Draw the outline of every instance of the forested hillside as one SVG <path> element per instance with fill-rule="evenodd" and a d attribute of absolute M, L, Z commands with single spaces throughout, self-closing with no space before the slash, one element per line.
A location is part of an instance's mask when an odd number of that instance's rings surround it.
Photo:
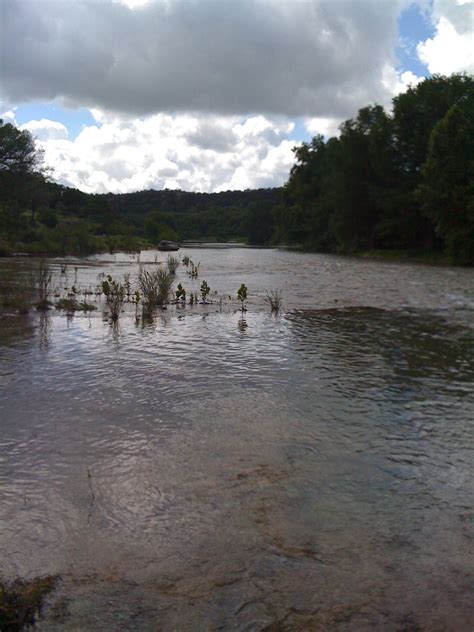
<path fill-rule="evenodd" d="M 341 125 L 339 137 L 326 140 L 320 135 L 294 149 L 296 162 L 283 189 L 198 193 L 164 190 L 121 194 L 91 195 L 50 182 L 41 168 L 41 157 L 30 134 L 11 125 L 0 123 L 0 253 L 23 252 L 51 254 L 84 254 L 100 250 L 135 249 L 155 244 L 162 239 L 189 240 L 243 240 L 252 244 L 298 244 L 308 249 L 324 252 L 353 253 L 377 250 L 397 250 L 415 254 L 425 252 L 440 253 L 453 263 L 474 265 L 474 79 L 466 74 L 448 77 L 434 76 L 394 98 L 391 113 L 378 105 L 367 106 Z"/>
<path fill-rule="evenodd" d="M 267 189 L 213 193 L 190 193 L 177 190 L 148 191 L 126 194 L 89 194 L 48 181 L 40 167 L 41 157 L 28 133 L 8 124 L 0 126 L 0 143 L 4 149 L 4 166 L 0 170 L 0 254 L 8 255 L 13 252 L 37 254 L 86 254 L 103 250 L 135 250 L 151 246 L 163 239 L 220 241 L 237 240 L 255 244 L 269 243 L 272 235 L 273 219 L 272 212 L 280 198 L 281 189 Z M 31 160 L 27 163 L 21 158 L 26 146 Z"/>
<path fill-rule="evenodd" d="M 243 191 L 228 191 L 217 193 L 199 193 L 176 190 L 150 191 L 118 195 L 111 194 L 104 196 L 106 204 L 116 213 L 142 230 L 145 236 L 153 242 L 163 239 L 191 240 L 195 239 L 218 240 L 238 239 L 257 244 L 269 242 L 272 236 L 273 222 L 272 211 L 279 201 L 281 189 L 260 189 Z"/>

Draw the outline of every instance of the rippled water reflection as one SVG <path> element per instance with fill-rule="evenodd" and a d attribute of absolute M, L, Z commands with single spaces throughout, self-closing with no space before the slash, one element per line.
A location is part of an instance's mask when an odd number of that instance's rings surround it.
<path fill-rule="evenodd" d="M 64 578 L 58 594 L 68 599 L 61 616 L 51 611 L 39 629 L 224 630 L 471 630 L 473 625 L 474 461 L 474 275 L 472 271 L 389 264 L 292 253 L 233 249 L 192 252 L 194 261 L 201 259 L 202 277 L 221 293 L 234 292 L 243 280 L 252 293 L 244 328 L 232 307 L 161 315 L 150 325 L 135 324 L 133 314 L 125 314 L 116 328 L 98 314 L 69 318 L 56 314 L 29 319 L 26 332 L 16 323 L 0 346 L 0 556 L 3 572 L 8 576 L 58 573 Z M 114 262 L 101 257 L 91 265 L 77 264 L 78 283 L 94 283 L 99 271 L 136 271 L 137 264 L 123 254 Z M 275 318 L 264 311 L 264 290 L 284 287 L 285 313 Z"/>

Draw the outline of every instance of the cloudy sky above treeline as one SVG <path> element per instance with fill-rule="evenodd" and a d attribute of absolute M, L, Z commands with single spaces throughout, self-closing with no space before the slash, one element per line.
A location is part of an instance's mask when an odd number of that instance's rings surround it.
<path fill-rule="evenodd" d="M 374 102 L 390 107 L 391 98 L 432 73 L 474 72 L 474 0 L 161 0 L 0 0 L 0 110 L 3 119 L 31 132 L 45 151 L 45 160 L 57 182 L 89 192 L 120 192 L 164 188 L 203 191 L 279 186 L 286 181 L 294 159 L 292 147 L 316 134 L 335 135 L 341 121 L 356 115 L 359 108 Z"/>

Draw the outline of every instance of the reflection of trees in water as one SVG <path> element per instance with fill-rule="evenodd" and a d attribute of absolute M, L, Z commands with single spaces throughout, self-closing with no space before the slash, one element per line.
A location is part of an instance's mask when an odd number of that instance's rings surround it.
<path fill-rule="evenodd" d="M 401 489 L 416 497 L 423 496 L 423 505 L 439 506 L 447 502 L 457 509 L 464 507 L 472 488 L 472 456 L 469 449 L 474 439 L 472 421 L 474 414 L 474 331 L 467 325 L 449 322 L 441 314 L 422 310 L 390 311 L 367 308 L 295 312 L 289 315 L 293 361 L 305 375 L 316 375 L 317 379 L 299 389 L 299 402 L 305 402 L 308 409 L 318 406 L 332 422 L 327 432 L 333 446 L 347 442 L 352 453 L 363 453 L 365 459 L 372 459 L 379 469 L 403 482 Z M 389 503 L 396 504 L 396 495 L 391 494 Z"/>
<path fill-rule="evenodd" d="M 296 348 L 309 358 L 319 357 L 324 364 L 342 365 L 346 371 L 356 371 L 365 368 L 369 370 L 377 362 L 385 380 L 400 382 L 432 378 L 465 382 L 474 381 L 474 331 L 457 323 L 451 323 L 435 313 L 426 311 L 390 311 L 367 307 L 338 309 L 294 311 L 286 316 L 292 326 L 291 331 L 297 341 Z"/>

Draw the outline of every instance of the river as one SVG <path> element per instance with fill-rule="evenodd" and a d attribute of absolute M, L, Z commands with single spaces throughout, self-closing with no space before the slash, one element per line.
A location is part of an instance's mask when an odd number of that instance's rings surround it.
<path fill-rule="evenodd" d="M 190 280 L 181 264 L 175 280 L 196 293 L 204 278 L 211 288 L 212 305 L 159 310 L 153 322 L 136 321 L 134 306 L 128 307 L 115 325 L 106 317 L 102 300 L 96 312 L 69 317 L 59 311 L 0 319 L 0 571 L 7 578 L 57 574 L 61 578 L 55 595 L 37 626 L 37 630 L 275 630 L 473 631 L 474 616 L 474 270 L 376 261 L 268 249 L 203 248 L 179 251 L 200 263 L 198 280 Z M 106 274 L 136 276 L 140 267 L 166 260 L 166 254 L 147 250 L 139 256 L 120 253 L 67 261 L 51 260 L 55 288 L 94 288 Z M 283 309 L 273 316 L 264 300 L 266 290 L 282 289 Z M 242 317 L 235 293 L 242 282 L 248 286 L 247 310 Z M 16 269 L 26 272 L 34 262 L 17 260 Z"/>

